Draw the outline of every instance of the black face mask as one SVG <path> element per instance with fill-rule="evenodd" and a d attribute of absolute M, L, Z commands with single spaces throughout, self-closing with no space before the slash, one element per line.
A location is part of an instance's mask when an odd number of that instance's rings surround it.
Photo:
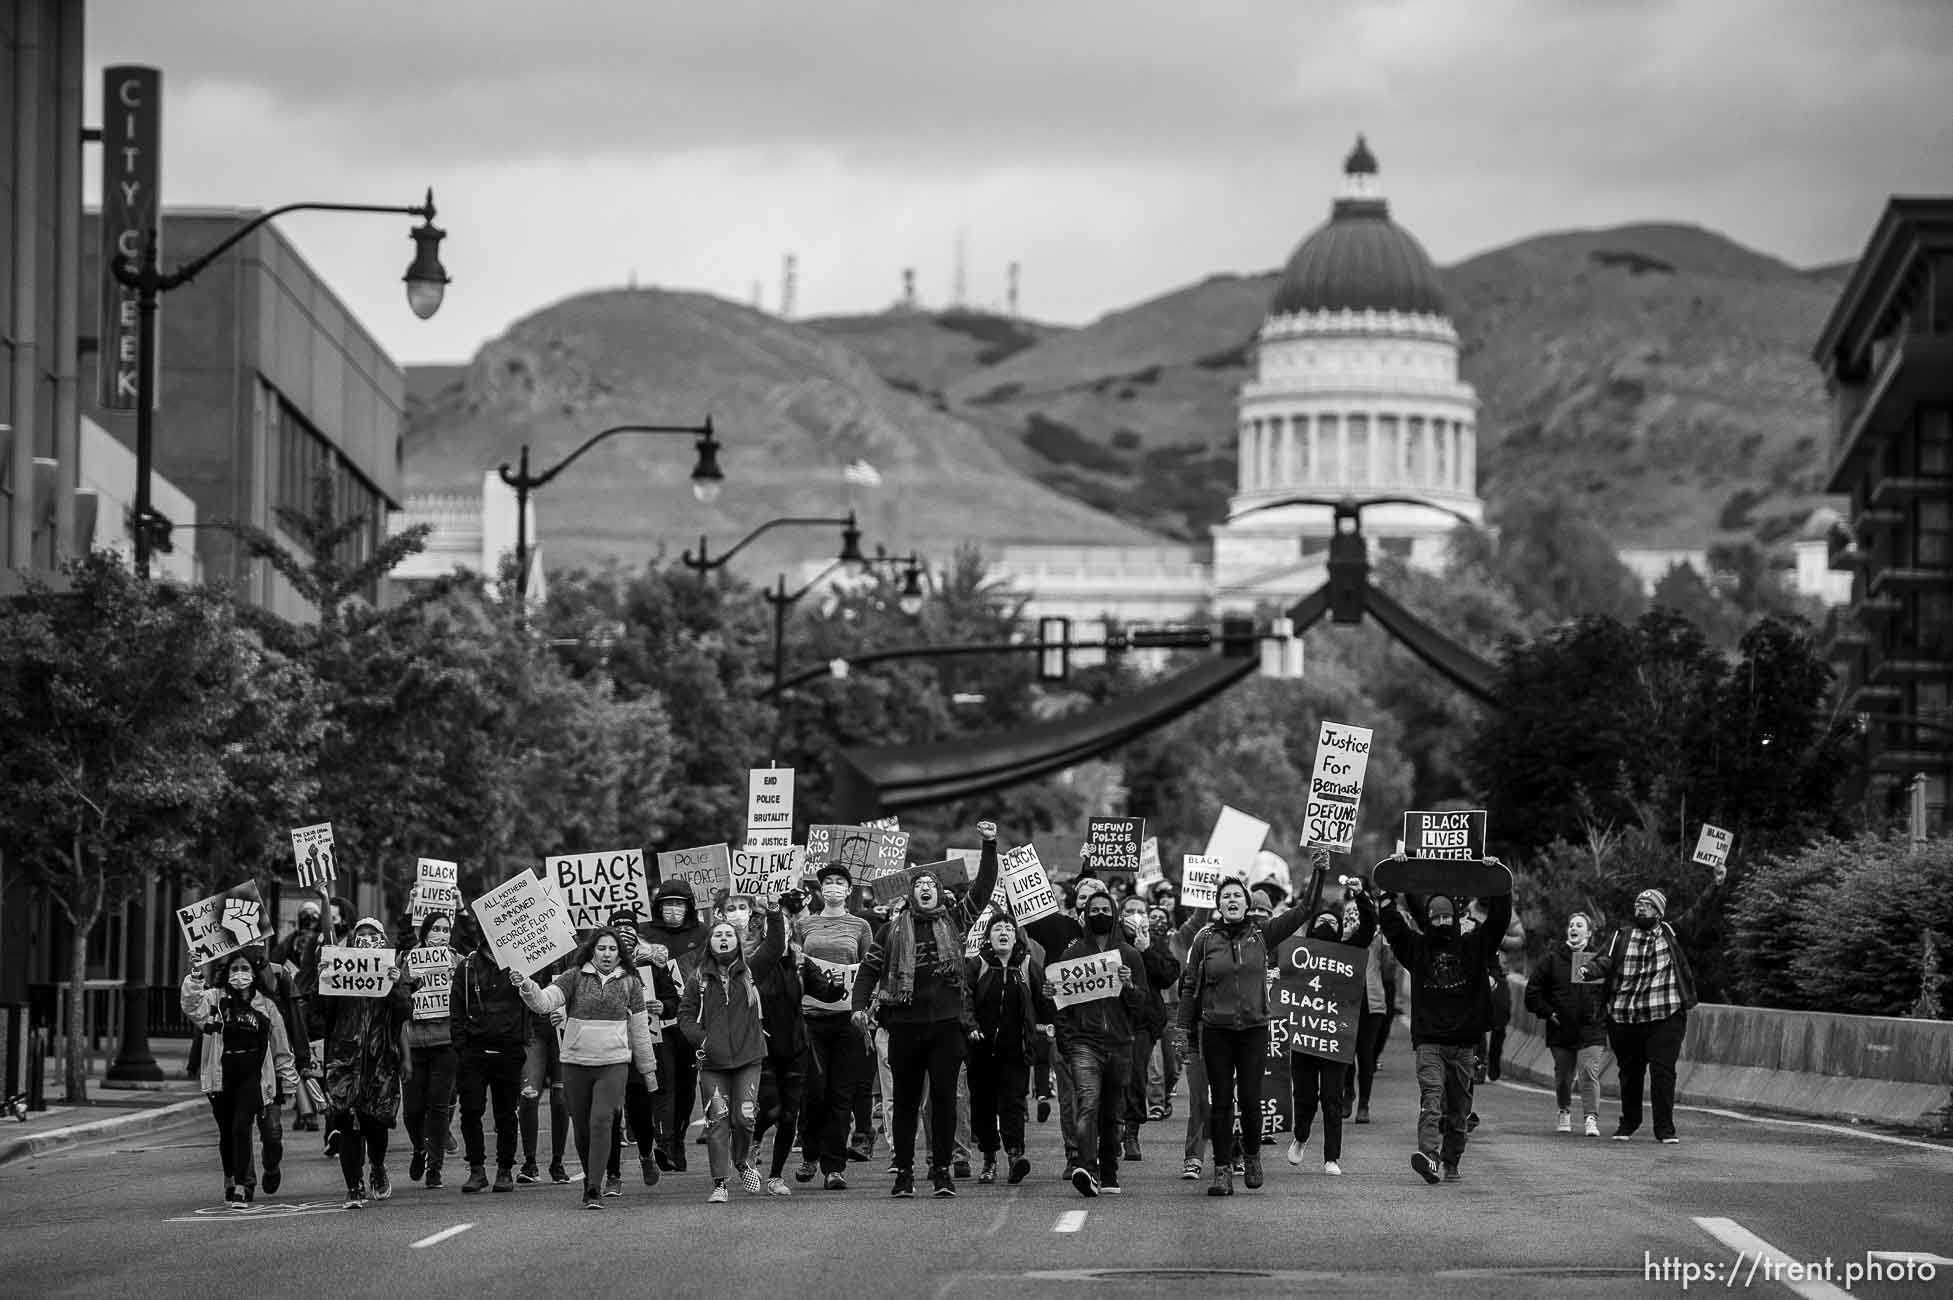
<path fill-rule="evenodd" d="M 1636 915 L 1633 922 L 1634 926 L 1641 931 L 1650 931 L 1654 929 L 1660 919 L 1652 916 L 1647 917 Z"/>
<path fill-rule="evenodd" d="M 1112 915 L 1103 913 L 1093 913 L 1087 915 L 1086 924 L 1089 931 L 1095 935 L 1103 936 L 1111 933 L 1115 925 L 1115 919 Z"/>

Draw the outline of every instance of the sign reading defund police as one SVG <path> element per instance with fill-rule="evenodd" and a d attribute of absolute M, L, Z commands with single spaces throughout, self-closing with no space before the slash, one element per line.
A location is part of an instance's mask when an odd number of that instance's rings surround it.
<path fill-rule="evenodd" d="M 1371 745 L 1372 729 L 1325 721 L 1321 724 L 1316 757 L 1305 808 L 1302 847 L 1327 849 L 1346 853 L 1352 851 L 1359 804 Z"/>
<path fill-rule="evenodd" d="M 1346 1063 L 1354 1061 L 1356 1032 L 1364 994 L 1368 950 L 1342 944 L 1291 938 L 1278 947 L 1278 974 L 1271 1011 L 1271 1047 Z"/>
<path fill-rule="evenodd" d="M 649 915 L 649 892 L 643 850 L 631 849 L 551 857 L 545 861 L 545 877 L 550 889 L 568 916 L 572 930 L 585 930 L 604 926 L 612 912 L 629 907 L 642 919 Z"/>
<path fill-rule="evenodd" d="M 1404 815 L 1403 834 L 1404 856 L 1413 859 L 1463 861 L 1477 861 L 1484 857 L 1487 828 L 1487 813 L 1481 809 L 1440 812 L 1407 811 Z"/>

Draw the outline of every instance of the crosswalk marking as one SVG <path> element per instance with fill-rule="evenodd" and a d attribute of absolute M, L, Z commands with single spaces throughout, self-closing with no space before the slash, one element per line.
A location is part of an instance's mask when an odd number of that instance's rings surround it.
<path fill-rule="evenodd" d="M 1088 1212 L 1084 1210 L 1074 1210 L 1061 1213 L 1053 1229 L 1056 1233 L 1076 1233 L 1082 1228 L 1087 1218 Z"/>
<path fill-rule="evenodd" d="M 462 1223 L 440 1231 L 412 1243 L 410 1249 L 421 1249 L 433 1246 L 467 1231 L 473 1227 L 473 1223 Z"/>
<path fill-rule="evenodd" d="M 1792 1277 L 1800 1262 L 1729 1218 L 1697 1217 L 1693 1221 L 1706 1232 L 1737 1253 L 1735 1267 L 1741 1268 L 1747 1260 L 1748 1274 L 1742 1284 L 1746 1289 L 1762 1265 L 1766 1280 L 1776 1282 L 1804 1300 L 1848 1300 L 1850 1293 L 1824 1280 Z M 1733 1289 L 1735 1279 L 1732 1273 L 1727 1279 Z"/>

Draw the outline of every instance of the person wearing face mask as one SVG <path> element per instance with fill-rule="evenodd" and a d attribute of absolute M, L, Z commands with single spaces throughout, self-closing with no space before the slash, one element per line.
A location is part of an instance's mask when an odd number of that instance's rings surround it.
<path fill-rule="evenodd" d="M 1377 926 L 1369 946 L 1363 997 L 1358 1018 L 1355 1069 L 1346 1072 L 1344 1114 L 1354 1113 L 1354 1122 L 1362 1126 L 1370 1123 L 1369 1106 L 1374 1080 L 1393 1010 L 1393 998 L 1399 967 L 1387 939 Z M 1352 927 L 1359 922 L 1354 903 L 1345 903 L 1345 927 Z"/>
<path fill-rule="evenodd" d="M 977 1181 L 985 1186 L 996 1182 L 999 1150 L 1006 1156 L 1008 1184 L 1020 1184 L 1032 1168 L 1025 1154 L 1027 1102 L 1034 1045 L 1041 1036 L 1040 1027 L 1052 1023 L 1055 1011 L 1044 994 L 1043 962 L 1040 954 L 1007 913 L 993 915 L 986 927 L 976 956 L 965 961 L 971 979 L 978 1035 L 972 1039 L 968 1067 L 972 1132 L 984 1159 Z"/>
<path fill-rule="evenodd" d="M 668 971 L 650 961 L 639 938 L 637 912 L 632 908 L 617 909 L 606 922 L 618 938 L 620 968 L 643 983 L 647 1023 L 657 1064 L 656 1077 L 662 1081 L 670 1077 L 669 1055 L 662 1042 L 662 1014 L 675 1013 L 679 995 Z M 646 1186 L 656 1186 L 661 1173 L 653 1155 L 656 1149 L 656 1101 L 640 1071 L 627 1071 L 623 1114 L 637 1142 L 643 1181 Z M 622 1196 L 621 1163 L 625 1124 L 614 1120 L 603 1189 L 606 1198 Z"/>
<path fill-rule="evenodd" d="M 487 942 L 477 942 L 455 974 L 450 994 L 450 1034 L 457 1053 L 457 1081 L 463 1149 L 470 1172 L 461 1189 L 465 1195 L 490 1191 L 483 1115 L 492 1111 L 496 1134 L 496 1173 L 492 1186 L 495 1193 L 512 1193 L 517 1185 L 512 1175 L 520 1134 L 520 1100 L 528 1063 L 531 1013 L 527 1010 L 510 973 L 498 965 Z M 454 939 L 462 947 L 474 939 L 468 912 L 457 916 Z"/>
<path fill-rule="evenodd" d="M 1621 1115 L 1612 1139 L 1626 1142 L 1639 1129 L 1643 1115 L 1644 1083 L 1652 1098 L 1654 1137 L 1665 1145 L 1679 1142 L 1674 1116 L 1676 1069 L 1690 1011 L 1697 1003 L 1693 973 L 1674 928 L 1666 922 L 1667 898 L 1662 890 L 1650 887 L 1635 897 L 1632 927 L 1616 931 L 1605 951 L 1589 969 L 1604 982 L 1600 998 L 1608 1016 L 1607 1037 L 1615 1057 L 1620 1091 Z"/>
<path fill-rule="evenodd" d="M 708 1202 L 726 1204 L 735 1175 L 748 1195 L 763 1191 L 760 1178 L 750 1163 L 762 1066 L 766 1052 L 764 1012 L 755 965 L 774 966 L 784 949 L 784 930 L 777 910 L 769 915 L 767 938 L 749 964 L 740 925 L 726 917 L 713 922 L 693 973 L 685 982 L 678 1019 L 683 1036 L 695 1049 L 706 1120 L 707 1149 L 713 1186 Z"/>
<path fill-rule="evenodd" d="M 687 881 L 663 881 L 652 895 L 652 917 L 642 931 L 641 958 L 669 973 L 676 989 L 684 987 L 710 929 L 699 913 L 694 893 Z M 696 1099 L 697 1071 L 694 1054 L 674 1044 L 671 1053 L 672 1071 L 656 1101 L 657 1129 L 662 1139 L 653 1150 L 660 1169 L 683 1172 L 687 1169 L 687 1140 Z"/>
<path fill-rule="evenodd" d="M 1565 935 L 1531 972 L 1524 992 L 1524 1005 L 1545 1024 L 1545 1038 L 1554 1063 L 1554 1083 L 1558 1110 L 1557 1132 L 1572 1132 L 1571 1104 L 1576 1078 L 1584 1111 L 1585 1136 L 1601 1137 L 1599 1122 L 1599 1082 L 1604 1060 L 1606 1037 L 1601 983 L 1583 969 L 1592 958 L 1593 923 L 1585 912 L 1575 912 L 1567 919 Z"/>
<path fill-rule="evenodd" d="M 1165 1121 L 1173 1116 L 1173 1099 L 1183 1067 L 1177 1023 L 1180 953 L 1174 949 L 1170 909 L 1156 901 L 1151 903 L 1147 916 L 1149 934 L 1148 948 L 1165 955 L 1173 961 L 1177 976 L 1164 988 L 1157 990 L 1164 1011 L 1157 1030 L 1157 1049 L 1149 1059 L 1146 1083 L 1146 1113 L 1148 1121 Z"/>
<path fill-rule="evenodd" d="M 1105 884 L 1092 875 L 1064 883 L 1066 910 L 1043 918 L 1024 927 L 1026 935 L 1048 956 L 1063 953 L 1085 934 L 1082 922 L 1083 910 L 1093 895 L 1106 892 Z M 1056 1043 L 1055 1038 L 1047 1040 L 1052 1078 L 1066 1160 L 1062 1175 L 1064 1181 L 1070 1182 L 1076 1170 L 1089 1162 L 1081 1158 L 1078 1143 L 1076 1099 L 1069 1057 Z M 1049 1101 L 1041 1094 L 1039 1104 L 1039 1121 L 1045 1122 Z"/>
<path fill-rule="evenodd" d="M 217 1125 L 227 1203 L 239 1208 L 253 1203 L 256 1187 L 252 1141 L 261 1111 L 276 1104 L 279 1098 L 297 1092 L 299 1080 L 284 1018 L 259 984 L 260 960 L 242 950 L 211 964 L 214 987 L 207 987 L 202 969 L 194 969 L 184 978 L 179 998 L 186 1021 L 199 1026 L 210 1042 L 199 1061 L 199 1086 L 208 1099 Z M 268 1194 L 276 1190 L 268 1163 L 266 1185 Z"/>
<path fill-rule="evenodd" d="M 1324 1174 L 1340 1176 L 1345 1082 L 1348 1066 L 1341 1061 L 1315 1055 L 1301 1046 L 1299 1040 L 1291 1040 L 1288 1063 L 1293 1096 L 1294 1132 L 1286 1154 L 1288 1164 L 1299 1167 L 1303 1163 L 1314 1116 L 1319 1104 L 1322 1115 Z M 1375 904 L 1357 885 L 1349 885 L 1345 907 L 1320 912 L 1308 926 L 1308 939 L 1367 950 L 1379 929 Z"/>
<path fill-rule="evenodd" d="M 787 927 L 799 919 L 806 905 L 806 893 L 790 887 L 770 906 L 763 925 L 749 923 L 744 942 L 747 959 L 759 986 L 766 1050 L 761 1067 L 753 1150 L 761 1149 L 769 1131 L 772 1135 L 770 1166 L 764 1189 L 769 1197 L 791 1196 L 784 1174 L 797 1137 L 804 1107 L 811 1052 L 803 1005 L 809 998 L 821 1005 L 846 1000 L 848 990 L 844 980 L 807 957 Z M 761 950 L 784 949 L 777 958 L 763 958 Z"/>
<path fill-rule="evenodd" d="M 643 1075 L 648 1089 L 657 1087 L 656 1064 L 646 1013 L 643 983 L 622 965 L 622 949 L 615 931 L 606 926 L 593 930 L 579 948 L 571 969 L 543 987 L 519 971 L 513 972 L 515 986 L 526 1006 L 545 1017 L 561 1010 L 564 1014 L 561 1053 L 565 1102 L 574 1132 L 577 1154 L 584 1173 L 583 1208 L 602 1210 L 601 1168 L 610 1150 L 613 1126 L 624 1101 L 626 1073 L 633 1067 Z"/>
<path fill-rule="evenodd" d="M 843 983 L 843 997 L 822 1001 L 810 982 L 801 1001 L 810 1054 L 801 1125 L 803 1159 L 794 1177 L 803 1184 L 820 1175 L 825 1190 L 845 1190 L 850 1128 L 856 1121 L 855 1110 L 869 1080 L 873 1060 L 851 1018 L 850 990 L 860 963 L 866 958 L 873 941 L 873 927 L 848 908 L 855 888 L 848 868 L 837 863 L 824 866 L 817 876 L 820 910 L 793 919 L 793 935 L 806 959 L 820 962 Z"/>
<path fill-rule="evenodd" d="M 1126 941 L 1109 891 L 1094 892 L 1083 905 L 1084 935 L 1061 955 L 1059 962 L 1116 953 L 1120 962 L 1118 995 L 1077 1003 L 1057 1010 L 1058 1048 L 1069 1063 L 1076 1110 L 1078 1157 L 1070 1178 L 1075 1189 L 1088 1198 L 1121 1191 L 1118 1173 L 1122 1114 L 1132 1066 L 1134 1026 L 1143 1017 L 1148 993 L 1146 971 L 1139 955 Z M 1056 995 L 1047 978 L 1045 993 L 1048 998 Z"/>
<path fill-rule="evenodd" d="M 1418 1147 L 1410 1159 L 1414 1170 L 1429 1184 L 1461 1180 L 1460 1164 L 1469 1138 L 1474 1074 L 1481 1037 L 1489 1030 L 1493 1013 L 1487 971 L 1511 920 L 1512 902 L 1510 894 L 1485 900 L 1486 921 L 1465 936 L 1458 925 L 1464 903 L 1442 895 L 1432 895 L 1422 906 L 1422 925 L 1415 929 L 1393 898 L 1386 898 L 1379 922 L 1396 956 L 1409 974 L 1412 1000 L 1411 1029 L 1420 1094 Z M 1415 896 L 1406 896 L 1405 903 L 1414 913 L 1421 909 Z"/>
<path fill-rule="evenodd" d="M 387 1200 L 393 1191 L 384 1159 L 400 1107 L 402 1076 L 412 1063 L 402 1052 L 403 1027 L 410 1019 L 413 981 L 403 978 L 397 959 L 384 974 L 390 990 L 383 998 L 324 996 L 317 997 L 323 1032 L 324 1087 L 329 1117 L 328 1126 L 347 1187 L 346 1209 L 361 1209 L 371 1200 Z M 363 917 L 352 929 L 350 947 L 387 949 L 386 929 L 378 920 Z M 312 982 L 316 989 L 318 952 L 312 954 Z"/>
<path fill-rule="evenodd" d="M 1305 909 L 1293 909 L 1260 925 L 1250 916 L 1251 894 L 1244 881 L 1231 877 L 1219 883 L 1211 923 L 1200 925 L 1206 909 L 1197 909 L 1182 931 L 1195 930 L 1186 941 L 1188 954 L 1181 979 L 1179 1022 L 1183 1031 L 1198 1035 L 1198 1050 L 1208 1083 L 1208 1137 L 1213 1148 L 1214 1170 L 1208 1196 L 1232 1196 L 1237 1119 L 1241 1133 L 1239 1154 L 1244 1182 L 1251 1191 L 1263 1185 L 1261 1158 L 1262 1088 L 1268 1053 L 1269 977 L 1278 944 L 1299 929 L 1306 916 Z"/>
<path fill-rule="evenodd" d="M 1141 1127 L 1149 1118 L 1147 1093 L 1155 1046 L 1168 1020 L 1164 992 L 1177 987 L 1181 966 L 1164 941 L 1156 945 L 1147 902 L 1140 896 L 1129 896 L 1122 902 L 1120 922 L 1125 942 L 1139 955 L 1143 971 L 1142 1014 L 1134 1021 L 1130 1069 L 1121 1103 L 1123 1123 L 1121 1158 L 1131 1163 L 1144 1159 L 1139 1140 Z"/>
<path fill-rule="evenodd" d="M 951 902 L 933 872 L 915 871 L 904 908 L 882 929 L 858 971 L 853 994 L 856 1022 L 866 1034 L 873 1032 L 877 1014 L 887 1033 L 893 1107 L 891 1126 L 896 1172 L 892 1196 L 914 1196 L 914 1155 L 922 1092 L 927 1082 L 932 1115 L 930 1130 L 933 1195 L 955 1197 L 952 1163 L 957 1124 L 957 1079 L 967 1052 L 969 1035 L 977 1031 L 970 980 L 963 963 L 965 934 L 991 898 L 998 872 L 997 827 L 988 820 L 977 824 L 982 841 L 977 875 L 965 899 Z"/>
<path fill-rule="evenodd" d="M 405 1075 L 403 1094 L 404 1122 L 412 1149 L 408 1178 L 433 1190 L 443 1187 L 442 1169 L 448 1136 L 458 1057 L 452 1043 L 450 1016 L 410 1020 L 405 1028 L 409 1067 Z M 417 931 L 416 947 L 445 951 L 456 962 L 451 946 L 452 920 L 445 912 L 429 912 Z"/>

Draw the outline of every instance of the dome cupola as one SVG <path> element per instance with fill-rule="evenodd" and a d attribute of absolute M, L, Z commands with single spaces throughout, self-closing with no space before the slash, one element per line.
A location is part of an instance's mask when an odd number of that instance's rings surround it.
<path fill-rule="evenodd" d="M 1390 219 L 1387 202 L 1380 191 L 1378 161 L 1361 135 L 1344 163 L 1345 194 L 1333 204 L 1330 220 L 1309 235 L 1291 256 L 1270 306 L 1270 315 L 1349 310 L 1445 316 L 1444 293 L 1436 268 L 1418 241 Z"/>

